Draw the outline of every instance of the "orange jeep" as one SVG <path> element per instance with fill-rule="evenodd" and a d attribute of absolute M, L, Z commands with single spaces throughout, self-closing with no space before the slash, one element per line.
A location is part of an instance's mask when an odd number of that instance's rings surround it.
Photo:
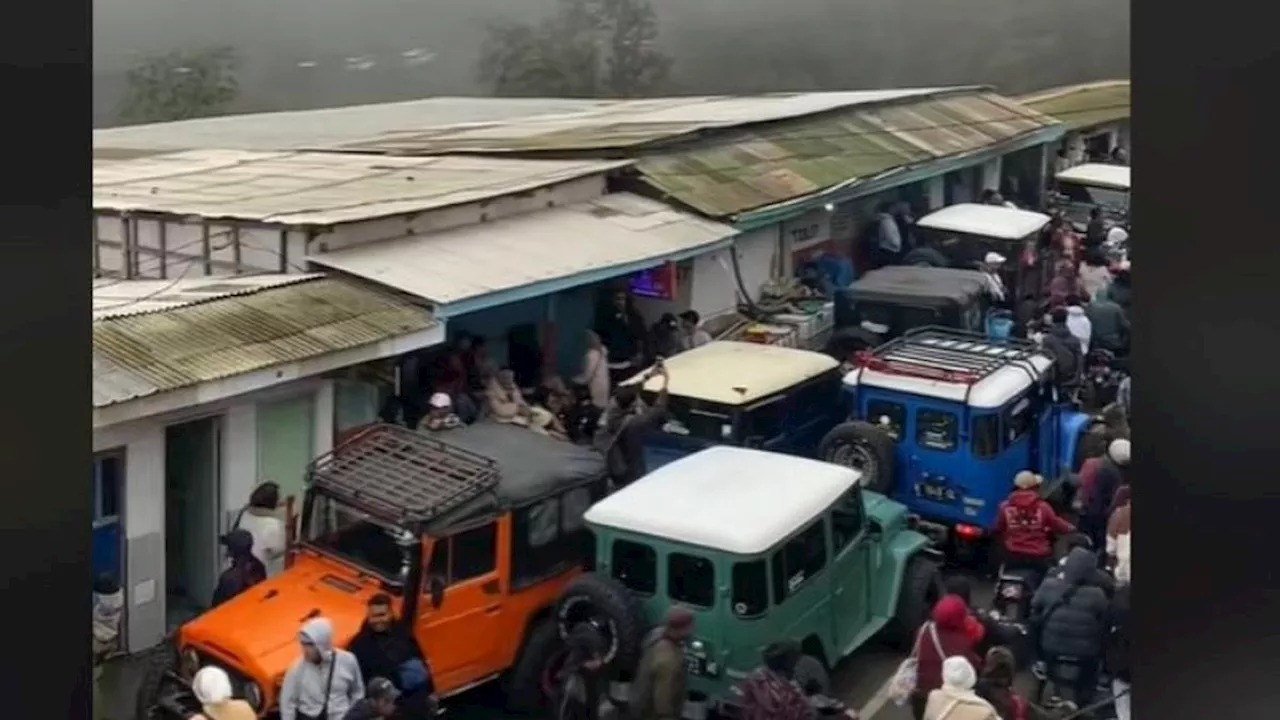
<path fill-rule="evenodd" d="M 561 651 L 561 635 L 554 617 L 555 602 L 592 556 L 592 539 L 583 524 L 583 512 L 606 493 L 605 464 L 597 452 L 508 425 L 480 424 L 434 436 L 390 425 L 375 425 L 311 463 L 298 540 L 286 570 L 185 624 L 152 665 L 138 692 L 138 720 L 182 717 L 195 708 L 188 681 L 199 667 L 213 663 L 228 671 L 237 692 L 263 716 L 273 711 L 284 674 L 300 653 L 296 636 L 302 622 L 319 615 L 332 620 L 338 645 L 346 646 L 361 627 L 368 597 L 383 591 L 393 595 L 402 622 L 410 623 L 443 698 L 503 676 L 510 711 L 537 711 L 546 700 L 546 670 Z"/>

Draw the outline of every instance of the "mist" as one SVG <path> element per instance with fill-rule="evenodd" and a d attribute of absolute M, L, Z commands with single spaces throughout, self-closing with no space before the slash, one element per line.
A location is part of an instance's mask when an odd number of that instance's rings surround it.
<path fill-rule="evenodd" d="M 1130 8 L 1127 0 L 681 0 L 652 0 L 660 25 L 659 45 L 674 60 L 671 94 L 739 94 L 773 91 L 986 84 L 1011 94 L 1054 85 L 1129 75 Z M 477 78 L 476 65 L 488 24 L 498 20 L 537 21 L 553 12 L 555 0 L 123 0 L 98 0 L 94 5 L 94 126 L 117 125 L 127 69 L 143 58 L 172 51 L 224 45 L 234 47 L 240 59 L 240 93 L 229 112 L 253 112 L 403 100 L 438 95 L 489 95 Z"/>

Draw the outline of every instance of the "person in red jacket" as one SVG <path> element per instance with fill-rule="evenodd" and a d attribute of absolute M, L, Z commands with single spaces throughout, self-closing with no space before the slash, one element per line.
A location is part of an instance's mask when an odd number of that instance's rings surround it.
<path fill-rule="evenodd" d="M 930 621 L 923 624 L 917 634 L 915 648 L 917 664 L 917 676 L 916 687 L 911 696 L 910 703 L 915 720 L 922 720 L 930 692 L 942 687 L 942 664 L 947 657 L 963 656 L 976 666 L 981 666 L 981 659 L 976 651 L 977 642 L 974 638 L 970 610 L 964 599 L 957 595 L 948 594 L 940 598 L 933 608 Z"/>
<path fill-rule="evenodd" d="M 1051 505 L 1040 496 L 1040 488 L 1044 478 L 1030 471 L 1021 471 L 1014 478 L 1015 489 L 1000 506 L 997 515 L 994 530 L 1002 545 L 1006 569 L 1019 568 L 1033 570 L 1042 579 L 1052 565 L 1054 536 L 1074 532 L 1076 527 L 1056 514 Z"/>

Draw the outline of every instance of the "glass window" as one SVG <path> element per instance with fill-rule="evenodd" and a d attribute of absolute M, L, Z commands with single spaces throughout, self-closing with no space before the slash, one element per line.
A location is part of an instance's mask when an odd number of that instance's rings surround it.
<path fill-rule="evenodd" d="M 656 572 L 656 554 L 649 546 L 624 540 L 618 540 L 613 543 L 611 564 L 613 577 L 629 589 L 640 594 L 650 595 L 655 592 L 657 583 Z"/>
<path fill-rule="evenodd" d="M 732 593 L 733 611 L 736 616 L 746 618 L 759 616 L 768 609 L 768 588 L 766 568 L 763 559 L 755 561 L 735 563 L 732 570 Z"/>
<path fill-rule="evenodd" d="M 771 562 L 773 575 L 772 579 L 774 604 L 780 604 L 808 580 L 822 570 L 825 565 L 827 552 L 823 521 L 819 519 L 802 531 L 774 554 Z"/>
<path fill-rule="evenodd" d="M 995 414 L 986 414 L 984 415 L 975 415 L 972 420 L 972 451 L 975 457 L 982 458 L 989 458 L 995 456 L 1000 450 L 999 416 Z"/>
<path fill-rule="evenodd" d="M 385 578 L 395 580 L 401 578 L 407 570 L 407 553 L 400 541 L 406 531 L 388 524 L 322 493 L 313 491 L 311 522 L 305 524 L 303 541 L 321 551 L 336 554 L 376 571 Z"/>
<path fill-rule="evenodd" d="M 555 541 L 559 535 L 560 515 L 559 498 L 551 498 L 535 504 L 528 508 L 527 538 L 528 545 L 534 548 L 543 547 Z"/>
<path fill-rule="evenodd" d="M 1004 413 L 1004 446 L 1007 447 L 1015 443 L 1030 431 L 1034 419 L 1032 409 L 1032 402 L 1030 397 L 1023 397 L 1012 404 Z"/>
<path fill-rule="evenodd" d="M 918 445 L 929 449 L 943 451 L 953 451 L 957 443 L 957 419 L 955 414 L 934 410 L 922 409 L 917 411 L 915 420 L 916 424 L 916 440 Z"/>
<path fill-rule="evenodd" d="M 117 518 L 120 513 L 120 494 L 123 477 L 123 458 L 119 451 L 108 454 L 94 456 L 94 496 L 95 500 L 94 521 Z"/>
<path fill-rule="evenodd" d="M 899 439 L 905 424 L 906 415 L 904 406 L 898 403 L 880 400 L 869 400 L 866 406 L 866 421 L 877 425 L 881 424 L 881 418 L 889 418 L 888 431 L 894 439 Z"/>
<path fill-rule="evenodd" d="M 834 551 L 838 553 L 858 537 L 863 528 L 864 520 L 863 506 L 861 500 L 861 490 L 856 488 L 844 496 L 832 510 L 832 530 Z"/>
<path fill-rule="evenodd" d="M 588 487 L 579 487 L 568 491 L 563 498 L 563 510 L 561 514 L 562 529 L 566 533 L 575 532 L 584 528 L 584 515 L 593 503 L 592 490 Z"/>
<path fill-rule="evenodd" d="M 829 415 L 841 394 L 841 377 L 838 371 L 823 376 L 800 387 L 792 393 L 790 401 L 797 417 L 804 418 L 812 418 L 822 415 Z"/>
<path fill-rule="evenodd" d="M 440 538 L 435 541 L 433 545 L 432 553 L 427 572 L 428 577 L 439 577 L 447 581 L 448 577 L 450 554 L 450 545 L 449 538 Z"/>
<path fill-rule="evenodd" d="M 672 552 L 668 557 L 667 579 L 668 595 L 671 599 L 696 606 L 708 608 L 714 606 L 714 568 L 711 562 L 702 557 Z"/>
<path fill-rule="evenodd" d="M 450 540 L 452 558 L 449 580 L 451 584 L 474 578 L 494 572 L 496 568 L 497 538 L 497 523 L 489 523 L 479 527 L 463 531 L 452 536 Z"/>
<path fill-rule="evenodd" d="M 667 434 L 718 442 L 723 442 L 732 439 L 733 421 L 729 409 L 724 406 L 692 399 L 670 396 L 668 400 L 668 411 L 661 430 Z M 646 393 L 645 402 L 653 403 L 655 395 L 651 393 Z"/>
<path fill-rule="evenodd" d="M 786 403 L 784 398 L 778 398 L 746 411 L 744 418 L 744 437 L 749 439 L 770 440 L 782 434 L 785 418 Z"/>

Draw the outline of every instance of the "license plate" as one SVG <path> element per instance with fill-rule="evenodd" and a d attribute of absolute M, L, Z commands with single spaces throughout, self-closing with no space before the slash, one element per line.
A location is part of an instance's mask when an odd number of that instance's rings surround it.
<path fill-rule="evenodd" d="M 918 496 L 935 501 L 948 502 L 956 502 L 958 497 L 954 489 L 938 484 L 921 482 L 915 484 L 915 491 Z"/>

